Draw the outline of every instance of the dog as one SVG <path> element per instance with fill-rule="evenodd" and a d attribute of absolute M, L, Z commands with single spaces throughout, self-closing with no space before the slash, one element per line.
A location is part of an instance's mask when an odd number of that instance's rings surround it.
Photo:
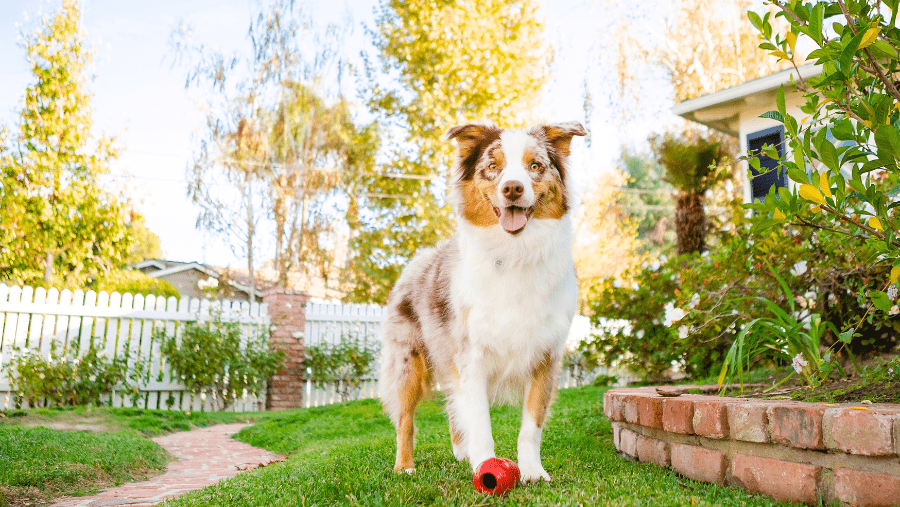
<path fill-rule="evenodd" d="M 572 137 L 587 135 L 579 122 L 537 125 L 527 130 L 505 130 L 490 125 L 470 124 L 450 128 L 446 138 L 457 143 L 457 159 L 452 169 L 449 196 L 457 217 L 457 233 L 435 247 L 420 250 L 407 265 L 389 295 L 382 331 L 382 356 L 379 397 L 397 432 L 395 472 L 413 473 L 414 419 L 417 405 L 436 382 L 445 391 L 453 455 L 460 461 L 468 460 L 474 472 L 481 463 L 495 456 L 489 409 L 491 403 L 511 403 L 523 399 L 522 421 L 518 439 L 518 461 L 522 482 L 550 480 L 539 456 L 542 432 L 554 394 L 566 338 L 576 309 L 578 288 L 572 253 L 573 239 L 568 161 Z"/>

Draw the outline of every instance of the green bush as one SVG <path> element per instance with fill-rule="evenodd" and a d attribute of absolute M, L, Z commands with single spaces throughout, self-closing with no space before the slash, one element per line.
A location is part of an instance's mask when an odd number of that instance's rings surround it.
<path fill-rule="evenodd" d="M 92 287 L 95 291 L 117 292 L 121 294 L 129 293 L 135 295 L 140 294 L 146 296 L 151 294 L 167 298 L 172 297 L 178 298 L 180 296 L 178 291 L 170 282 L 153 278 L 139 271 L 133 270 L 113 270 L 103 274 L 93 283 Z"/>
<path fill-rule="evenodd" d="M 207 392 L 214 395 L 212 402 L 214 408 L 227 409 L 237 399 L 247 395 L 259 396 L 264 388 L 266 379 L 276 372 L 283 358 L 284 352 L 269 349 L 269 334 L 265 328 L 260 328 L 260 333 L 250 333 L 245 344 L 241 345 L 241 323 L 223 321 L 220 314 L 208 322 L 187 322 L 181 336 L 167 336 L 165 329 L 154 330 L 154 339 L 160 341 L 162 354 L 172 370 L 173 376 L 177 378 L 193 393 L 205 398 Z"/>
<path fill-rule="evenodd" d="M 60 406 L 75 405 L 99 405 L 102 394 L 111 392 L 113 388 L 125 380 L 126 372 L 126 363 L 124 359 L 107 359 L 104 352 L 92 347 L 81 357 L 71 355 L 47 359 L 36 353 L 28 351 L 17 355 L 11 360 L 10 383 L 17 396 L 17 404 L 26 401 L 31 408 L 39 404 Z"/>
<path fill-rule="evenodd" d="M 618 364 L 650 379 L 671 375 L 673 366 L 692 378 L 718 375 L 730 346 L 750 322 L 772 315 L 772 304 L 807 329 L 815 314 L 826 329 L 821 334 L 822 349 L 841 343 L 840 334 L 853 327 L 848 350 L 835 356 L 842 361 L 849 360 L 849 350 L 858 354 L 891 351 L 897 346 L 900 324 L 894 316 L 900 312 L 892 300 L 880 301 L 877 290 L 888 284 L 889 268 L 870 264 L 869 260 L 877 251 L 865 243 L 851 244 L 843 234 L 825 229 L 785 227 L 760 231 L 755 225 L 767 217 L 745 219 L 738 215 L 724 233 L 720 231 L 712 251 L 656 260 L 626 274 L 619 280 L 604 280 L 592 287 L 588 304 L 594 326 L 601 331 L 581 344 L 581 349 L 606 365 Z M 783 364 L 790 359 L 786 349 L 768 350 L 749 359 L 754 364 Z M 750 338 L 772 331 L 755 325 Z M 779 277 L 786 283 L 787 291 L 780 288 Z"/>
<path fill-rule="evenodd" d="M 338 344 L 323 343 L 306 347 L 305 354 L 306 364 L 310 372 L 310 380 L 318 387 L 334 386 L 342 401 L 349 400 L 357 391 L 364 381 L 370 380 L 377 352 L 376 348 L 358 340 L 345 336 Z"/>

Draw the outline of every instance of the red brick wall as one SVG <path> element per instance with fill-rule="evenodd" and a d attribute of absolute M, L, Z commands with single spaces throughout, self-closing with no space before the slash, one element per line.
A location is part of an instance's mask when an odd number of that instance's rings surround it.
<path fill-rule="evenodd" d="M 284 351 L 286 355 L 281 369 L 268 380 L 266 403 L 266 410 L 282 410 L 302 407 L 306 378 L 304 337 L 305 327 L 305 307 L 309 295 L 305 292 L 289 289 L 269 289 L 263 293 L 263 302 L 267 304 L 271 324 L 270 347 Z"/>
<path fill-rule="evenodd" d="M 612 422 L 613 443 L 620 452 L 636 460 L 671 468 L 679 474 L 699 481 L 737 486 L 773 497 L 777 500 L 815 505 L 820 502 L 853 506 L 900 506 L 900 405 L 860 403 L 802 403 L 785 400 L 753 400 L 687 394 L 663 398 L 655 388 L 612 389 L 604 394 L 604 413 Z"/>

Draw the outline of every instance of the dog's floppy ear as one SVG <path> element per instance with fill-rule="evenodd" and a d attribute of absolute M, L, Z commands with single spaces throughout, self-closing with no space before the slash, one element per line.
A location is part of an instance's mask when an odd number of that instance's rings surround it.
<path fill-rule="evenodd" d="M 480 124 L 467 124 L 454 127 L 449 130 L 446 136 L 447 140 L 456 140 L 458 151 L 458 164 L 457 169 L 460 174 L 460 180 L 469 180 L 473 178 L 478 160 L 484 149 L 498 139 L 502 130 L 498 127 Z"/>
<path fill-rule="evenodd" d="M 579 122 L 575 121 L 566 122 L 541 126 L 544 136 L 558 154 L 563 157 L 570 155 L 569 147 L 573 136 L 586 136 L 587 132 Z"/>

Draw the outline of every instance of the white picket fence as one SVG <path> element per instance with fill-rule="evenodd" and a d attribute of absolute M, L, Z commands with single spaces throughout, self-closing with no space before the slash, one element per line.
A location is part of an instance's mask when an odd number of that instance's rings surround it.
<path fill-rule="evenodd" d="M 377 305 L 367 305 L 315 304 L 309 303 L 306 309 L 306 346 L 324 343 L 336 344 L 343 340 L 352 340 L 380 351 L 380 326 L 385 314 L 384 308 Z M 561 389 L 589 384 L 599 375 L 607 375 L 611 372 L 604 367 L 599 367 L 586 372 L 576 368 L 562 370 L 558 386 Z M 339 392 L 341 386 L 330 386 L 325 389 L 321 389 L 307 382 L 304 404 L 308 407 L 326 405 L 342 401 Z M 380 369 L 380 354 L 376 354 L 376 362 L 370 379 L 364 382 L 360 388 L 351 394 L 351 399 L 363 399 L 377 397 L 377 380 Z M 579 329 L 573 325 L 573 334 L 569 339 L 569 343 L 578 343 L 582 337 L 573 335 L 590 331 L 588 322 L 588 329 Z"/>
<path fill-rule="evenodd" d="M 170 337 L 182 332 L 186 322 L 210 319 L 211 312 L 220 312 L 223 322 L 240 322 L 243 344 L 250 335 L 270 323 L 266 304 L 161 297 L 75 290 L 76 291 L 0 285 L 0 409 L 12 408 L 13 398 L 8 375 L 11 358 L 25 350 L 37 353 L 48 360 L 52 350 L 57 357 L 70 353 L 82 355 L 93 345 L 110 359 L 127 357 L 129 370 L 133 370 L 137 361 L 142 361 L 146 375 L 137 383 L 141 391 L 134 401 L 121 385 L 104 401 L 113 406 L 158 409 L 211 410 L 213 399 L 205 396 L 194 396 L 173 378 L 160 353 L 160 339 L 154 336 L 153 329 L 164 328 Z M 259 411 L 265 398 L 264 392 L 259 400 L 250 395 L 238 400 L 230 409 L 236 411 Z"/>
<path fill-rule="evenodd" d="M 314 346 L 326 343 L 335 345 L 343 341 L 350 340 L 376 351 L 376 360 L 372 374 L 356 391 L 351 394 L 352 399 L 363 399 L 377 397 L 377 380 L 380 369 L 380 327 L 384 317 L 384 308 L 377 305 L 327 304 L 308 303 L 306 309 L 305 346 Z M 343 386 L 330 386 L 324 389 L 318 388 L 307 381 L 304 404 L 308 407 L 325 405 L 342 401 L 339 392 Z"/>
<path fill-rule="evenodd" d="M 134 400 L 122 385 L 103 401 L 111 406 L 202 411 L 213 409 L 213 399 L 193 395 L 173 377 L 160 351 L 160 339 L 154 336 L 154 329 L 164 328 L 168 336 L 179 336 L 187 322 L 207 320 L 220 311 L 222 320 L 240 322 L 243 341 L 270 323 L 267 304 L 162 297 L 74 290 L 76 291 L 0 285 L 0 410 L 10 408 L 14 402 L 8 375 L 11 360 L 15 354 L 30 350 L 49 360 L 52 350 L 57 357 L 69 354 L 83 355 L 92 345 L 110 358 L 128 357 L 129 371 L 140 361 L 146 374 L 137 385 L 142 392 Z M 308 303 L 306 307 L 305 345 L 309 346 L 350 340 L 380 351 L 380 327 L 384 317 L 384 308 L 376 305 L 349 305 Z M 341 402 L 341 386 L 317 387 L 307 381 L 304 403 L 307 408 Z M 564 370 L 559 382 L 560 389 L 590 382 L 596 375 L 608 373 L 602 368 L 587 372 Z M 372 374 L 360 387 L 352 392 L 350 398 L 361 399 L 377 397 L 378 353 Z M 265 392 L 258 399 L 250 395 L 237 401 L 229 410 L 254 411 L 264 409 Z"/>

